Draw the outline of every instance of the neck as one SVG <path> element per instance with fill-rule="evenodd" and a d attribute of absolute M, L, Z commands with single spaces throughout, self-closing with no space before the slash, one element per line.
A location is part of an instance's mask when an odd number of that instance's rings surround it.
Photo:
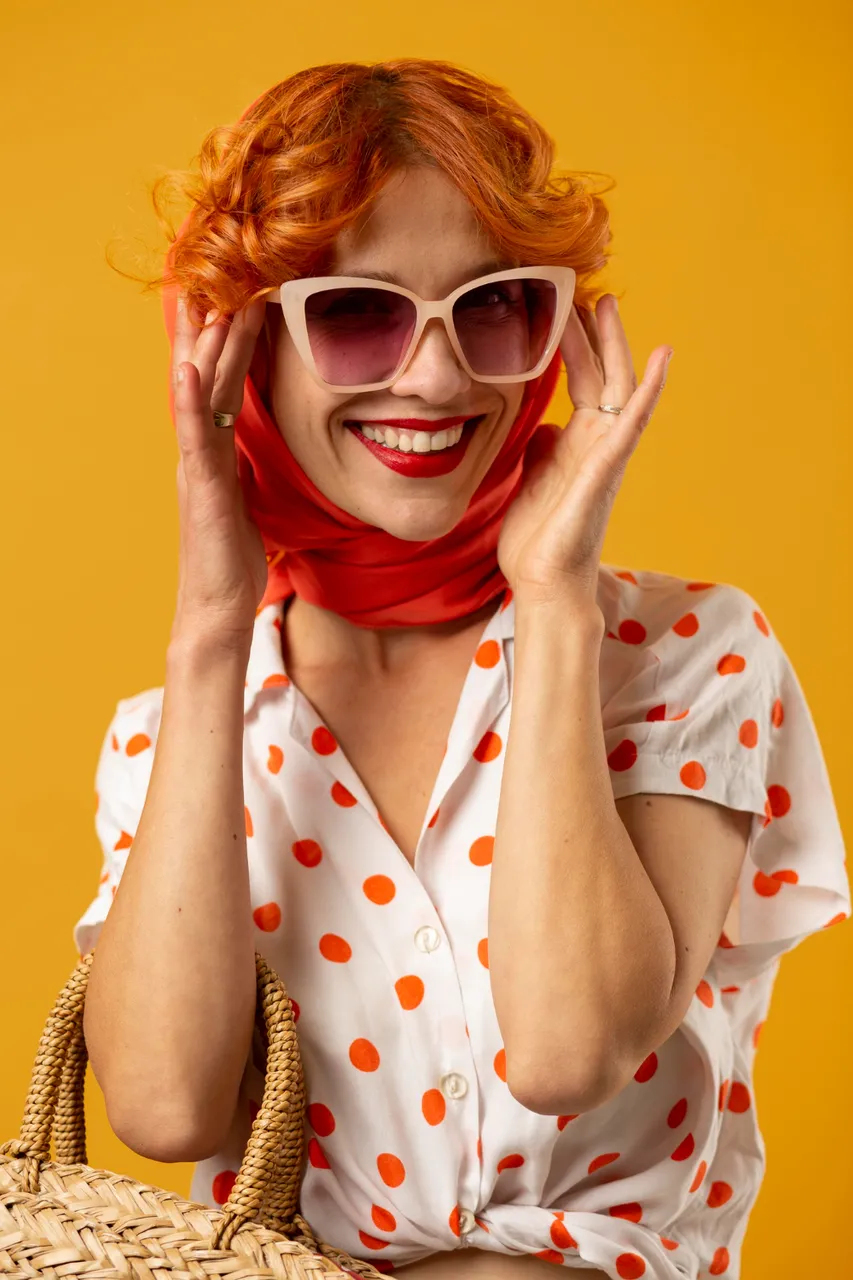
<path fill-rule="evenodd" d="M 361 678 L 383 678 L 405 673 L 440 644 L 451 646 L 456 639 L 463 644 L 474 630 L 479 634 L 500 603 L 494 599 L 478 610 L 462 618 L 426 626 L 367 628 L 357 626 L 337 614 L 295 596 L 286 604 L 282 625 L 282 639 L 285 667 L 287 671 L 349 668 Z"/>

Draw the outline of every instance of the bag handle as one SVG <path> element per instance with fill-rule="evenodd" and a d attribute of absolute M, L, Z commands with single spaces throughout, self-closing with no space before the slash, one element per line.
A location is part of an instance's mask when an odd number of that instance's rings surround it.
<path fill-rule="evenodd" d="M 297 1211 L 303 1159 L 304 1078 L 291 1004 L 283 983 L 259 953 L 255 952 L 258 999 L 268 1040 L 265 1082 L 261 1106 L 254 1120 L 239 1171 L 210 1244 L 212 1248 L 228 1248 L 235 1232 L 245 1223 L 262 1221 L 282 1234 L 302 1236 L 312 1249 L 318 1243 L 310 1227 Z M 85 1073 L 88 1057 L 83 1030 L 84 1003 L 94 951 L 80 959 L 49 1015 L 38 1048 L 18 1139 L 0 1145 L 0 1155 L 25 1158 L 22 1191 L 37 1195 L 42 1165 L 50 1160 L 51 1138 L 53 1134 L 58 1164 L 87 1164 L 84 1099 Z"/>

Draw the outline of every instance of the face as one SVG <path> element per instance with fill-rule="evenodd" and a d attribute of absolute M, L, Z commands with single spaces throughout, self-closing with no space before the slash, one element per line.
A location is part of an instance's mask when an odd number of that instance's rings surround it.
<path fill-rule="evenodd" d="M 381 391 L 347 394 L 327 392 L 311 378 L 295 350 L 278 302 L 267 307 L 270 371 L 265 400 L 295 459 L 319 490 L 342 510 L 403 540 L 429 540 L 445 535 L 461 520 L 475 492 L 497 456 L 520 408 L 524 383 L 489 384 L 472 380 L 459 363 L 440 320 L 429 321 L 409 364 L 391 386 Z M 391 179 L 358 230 L 350 228 L 340 236 L 329 272 L 358 276 L 374 271 L 391 272 L 396 282 L 427 300 L 436 300 L 484 272 L 477 269 L 497 256 L 477 225 L 467 200 L 441 171 L 419 166 L 404 170 Z M 456 465 L 439 476 L 415 477 L 387 466 L 359 433 L 344 423 L 399 419 L 421 419 L 425 429 L 441 418 L 484 416 L 470 435 Z"/>

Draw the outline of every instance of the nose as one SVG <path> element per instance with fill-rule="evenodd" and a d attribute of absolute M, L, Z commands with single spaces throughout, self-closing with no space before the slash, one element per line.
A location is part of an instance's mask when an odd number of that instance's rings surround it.
<path fill-rule="evenodd" d="M 401 396 L 417 396 L 425 402 L 439 404 L 448 403 L 458 397 L 470 387 L 472 380 L 459 362 L 444 325 L 440 319 L 433 318 L 428 321 L 408 364 L 389 389 L 394 394 Z"/>

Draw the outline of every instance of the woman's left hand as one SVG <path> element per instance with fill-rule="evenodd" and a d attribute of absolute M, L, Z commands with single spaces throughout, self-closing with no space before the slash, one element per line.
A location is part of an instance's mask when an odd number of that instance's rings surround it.
<path fill-rule="evenodd" d="M 565 429 L 548 424 L 537 429 L 527 451 L 522 485 L 504 517 L 497 548 L 499 566 L 515 595 L 536 601 L 566 600 L 595 609 L 600 557 L 610 513 L 626 467 L 653 412 L 666 381 L 666 368 L 672 348 L 661 346 L 651 353 L 642 382 L 638 386 L 629 347 L 613 294 L 606 294 L 599 300 L 595 314 L 586 312 L 586 329 L 574 304 L 560 343 L 573 412 Z M 599 411 L 599 403 L 623 407 L 619 415 Z"/>

